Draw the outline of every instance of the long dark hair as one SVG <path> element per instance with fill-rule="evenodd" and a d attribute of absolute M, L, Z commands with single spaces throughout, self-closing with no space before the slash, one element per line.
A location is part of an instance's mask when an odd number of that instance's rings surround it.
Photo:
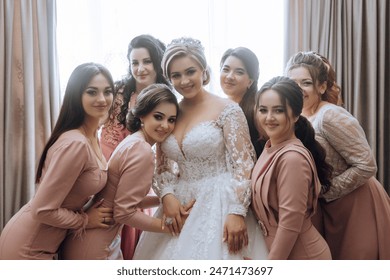
<path fill-rule="evenodd" d="M 55 126 L 50 137 L 43 150 L 38 166 L 36 174 L 36 183 L 39 183 L 46 158 L 49 149 L 64 132 L 78 128 L 83 124 L 85 116 L 85 112 L 82 105 L 82 95 L 83 93 L 94 76 L 101 74 L 105 76 L 113 91 L 114 89 L 114 83 L 111 74 L 107 68 L 99 64 L 90 62 L 82 64 L 76 67 L 70 76 L 67 85 L 61 109 Z"/>
<path fill-rule="evenodd" d="M 134 108 L 128 112 L 127 119 L 127 129 L 133 133 L 137 131 L 141 128 L 141 122 L 140 118 L 145 116 L 154 110 L 154 108 L 160 104 L 166 102 L 176 105 L 177 115 L 179 111 L 179 107 L 177 99 L 171 88 L 164 84 L 152 84 L 143 89 L 137 97 L 137 101 Z"/>
<path fill-rule="evenodd" d="M 255 125 L 255 111 L 254 107 L 255 101 L 255 96 L 258 89 L 259 69 L 259 62 L 256 54 L 249 49 L 245 47 L 236 47 L 238 48 L 230 49 L 226 50 L 221 59 L 220 64 L 221 70 L 225 62 L 228 57 L 233 56 L 237 58 L 242 62 L 249 77 L 252 81 L 251 86 L 247 90 L 239 104 L 243 111 L 246 117 L 248 123 L 251 140 L 256 152 L 258 158 L 261 153 L 264 147 L 266 141 L 264 135 L 260 135 Z"/>
<path fill-rule="evenodd" d="M 115 83 L 116 89 L 117 91 L 123 89 L 123 104 L 117 118 L 122 125 L 126 126 L 126 118 L 128 111 L 128 103 L 130 100 L 132 94 L 136 89 L 136 81 L 131 73 L 131 62 L 130 55 L 133 49 L 142 48 L 147 49 L 150 55 L 156 75 L 156 83 L 161 83 L 170 86 L 170 84 L 163 75 L 161 64 L 162 58 L 166 47 L 161 41 L 148 34 L 144 34 L 136 37 L 132 39 L 128 46 L 127 57 L 129 62 L 129 66 L 128 73 L 126 78 Z"/>
<path fill-rule="evenodd" d="M 328 191 L 331 185 L 331 181 L 332 167 L 325 161 L 326 153 L 325 149 L 321 145 L 315 138 L 315 132 L 310 122 L 303 116 L 301 114 L 303 107 L 303 94 L 301 89 L 297 83 L 287 77 L 279 76 L 271 79 L 262 86 L 257 95 L 256 101 L 256 105 L 258 108 L 260 97 L 264 91 L 271 89 L 277 92 L 285 109 L 286 107 L 285 113 L 287 116 L 287 105 L 291 108 L 294 116 L 300 116 L 295 124 L 295 135 L 311 153 L 315 162 L 319 179 L 322 186 L 322 194 Z"/>

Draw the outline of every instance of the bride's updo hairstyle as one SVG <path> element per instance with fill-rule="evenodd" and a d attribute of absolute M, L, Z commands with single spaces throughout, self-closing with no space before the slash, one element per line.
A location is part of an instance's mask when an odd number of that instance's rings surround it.
<path fill-rule="evenodd" d="M 210 72 L 204 51 L 204 48 L 199 40 L 187 37 L 182 37 L 177 39 L 172 40 L 168 45 L 163 57 L 161 65 L 165 77 L 170 80 L 170 65 L 173 59 L 187 56 L 191 58 L 197 62 L 204 72 L 203 85 L 207 85 L 210 81 Z"/>
<path fill-rule="evenodd" d="M 141 127 L 141 122 L 140 118 L 145 116 L 154 110 L 155 107 L 164 102 L 176 105 L 177 113 L 179 112 L 179 107 L 177 99 L 171 88 L 164 84 L 153 84 L 143 89 L 137 97 L 136 104 L 134 108 L 128 112 L 126 120 L 126 126 L 128 130 L 132 133 L 137 132 Z"/>

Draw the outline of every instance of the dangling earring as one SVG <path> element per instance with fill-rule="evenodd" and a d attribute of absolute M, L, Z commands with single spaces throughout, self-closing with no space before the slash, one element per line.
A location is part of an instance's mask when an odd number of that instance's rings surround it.
<path fill-rule="evenodd" d="M 142 121 L 141 123 L 141 127 L 143 128 L 144 127 L 144 123 Z"/>

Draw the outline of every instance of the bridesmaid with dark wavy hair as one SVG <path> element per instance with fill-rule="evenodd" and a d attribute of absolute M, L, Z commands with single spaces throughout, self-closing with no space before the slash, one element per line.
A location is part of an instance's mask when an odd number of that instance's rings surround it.
<path fill-rule="evenodd" d="M 158 39 L 148 34 L 142 34 L 133 38 L 128 46 L 127 57 L 129 63 L 128 72 L 125 78 L 115 83 L 116 91 L 116 97 L 114 101 L 112 112 L 104 123 L 101 132 L 100 143 L 105 157 L 108 160 L 119 143 L 131 133 L 126 127 L 126 117 L 128 113 L 134 107 L 138 95 L 143 89 L 152 84 L 159 83 L 170 86 L 162 73 L 161 62 L 165 49 L 165 45 Z M 125 225 L 123 229 L 121 243 L 122 241 L 122 251 L 124 259 L 132 259 L 134 251 L 142 231 Z M 144 211 L 150 215 L 152 214 L 151 209 L 139 210 Z"/>

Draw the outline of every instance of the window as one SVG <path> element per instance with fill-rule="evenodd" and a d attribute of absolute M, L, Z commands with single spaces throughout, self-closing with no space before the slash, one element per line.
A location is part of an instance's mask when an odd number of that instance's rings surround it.
<path fill-rule="evenodd" d="M 57 34 L 61 84 L 61 89 L 63 93 L 71 71 L 79 64 L 92 61 L 105 65 L 111 72 L 115 80 L 121 79 L 127 72 L 128 64 L 126 57 L 128 44 L 133 37 L 144 33 L 152 35 L 167 44 L 174 38 L 188 36 L 201 40 L 204 46 L 210 67 L 212 71 L 212 79 L 208 89 L 212 92 L 223 96 L 219 84 L 219 60 L 226 49 L 241 46 L 248 47 L 257 54 L 260 64 L 259 86 L 271 78 L 283 74 L 284 36 L 284 0 L 199 0 L 195 1 L 177 0 L 77 0 L 57 0 Z"/>

